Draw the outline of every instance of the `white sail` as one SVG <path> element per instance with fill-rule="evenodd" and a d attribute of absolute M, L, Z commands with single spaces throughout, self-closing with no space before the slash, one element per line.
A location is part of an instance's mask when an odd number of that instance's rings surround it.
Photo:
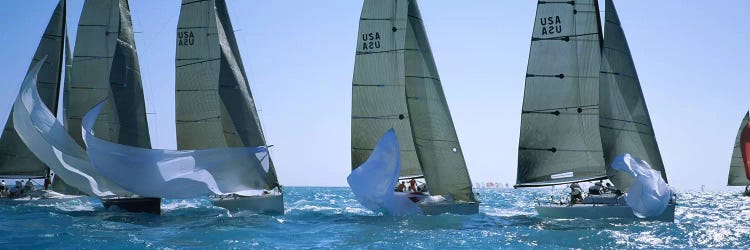
<path fill-rule="evenodd" d="M 652 217 L 660 215 L 666 210 L 672 195 L 669 187 L 663 178 L 661 173 L 653 169 L 648 163 L 629 154 L 624 154 L 615 158 L 611 166 L 615 170 L 624 173 L 634 179 L 625 197 L 628 206 L 632 208 L 633 212 L 637 217 L 642 218 Z"/>
<path fill-rule="evenodd" d="M 394 190 L 401 167 L 401 161 L 399 143 L 396 133 L 394 129 L 389 129 L 378 142 L 366 161 L 351 172 L 347 179 L 349 185 L 357 200 L 364 206 L 373 211 L 385 213 L 396 216 L 416 214 L 421 214 L 420 208 L 401 192 L 395 194 Z"/>
<path fill-rule="evenodd" d="M 13 108 L 13 117 L 14 127 L 25 144 L 35 155 L 39 159 L 53 170 L 59 178 L 65 179 L 65 182 L 88 195 L 103 197 L 117 195 L 129 195 L 129 193 L 99 175 L 91 164 L 85 150 L 74 140 L 63 126 L 54 116 L 44 103 L 37 91 L 36 84 L 36 76 L 45 60 L 41 60 L 27 74 Z"/>
<path fill-rule="evenodd" d="M 146 197 L 177 198 L 188 198 L 214 194 L 219 195 L 233 193 L 247 196 L 263 194 L 269 167 L 269 155 L 266 147 L 252 147 L 222 148 L 195 150 L 178 150 L 148 149 L 118 144 L 106 141 L 96 137 L 93 130 L 98 115 L 103 106 L 103 102 L 97 105 L 83 117 L 84 140 L 87 146 L 87 153 L 99 173 L 135 194 Z"/>

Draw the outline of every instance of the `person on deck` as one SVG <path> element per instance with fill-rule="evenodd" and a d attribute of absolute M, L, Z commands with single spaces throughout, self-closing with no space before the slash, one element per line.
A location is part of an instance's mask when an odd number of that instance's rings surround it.
<path fill-rule="evenodd" d="M 402 180 L 397 187 L 396 190 L 396 191 L 400 192 L 404 192 L 406 188 L 406 186 L 404 182 Z"/>
<path fill-rule="evenodd" d="M 602 181 L 598 181 L 595 185 L 590 186 L 588 190 L 589 191 L 589 195 L 600 195 L 604 193 L 604 189 L 605 189 L 602 183 Z"/>
<path fill-rule="evenodd" d="M 408 191 L 411 192 L 417 192 L 416 181 L 413 177 L 409 182 L 409 184 Z"/>
<path fill-rule="evenodd" d="M 46 176 L 44 182 L 44 189 L 47 190 L 48 190 L 48 189 L 51 184 L 51 176 Z"/>
<path fill-rule="evenodd" d="M 571 190 L 570 195 L 570 205 L 571 205 L 582 202 L 583 201 L 582 190 L 579 184 L 577 183 L 572 183 L 570 186 Z"/>
<path fill-rule="evenodd" d="M 4 193 L 6 189 L 6 185 L 4 180 L 3 180 L 1 181 L 0 182 L 0 194 Z"/>
<path fill-rule="evenodd" d="M 34 187 L 32 182 L 29 178 L 24 187 L 24 191 L 26 192 L 35 190 L 34 189 Z"/>

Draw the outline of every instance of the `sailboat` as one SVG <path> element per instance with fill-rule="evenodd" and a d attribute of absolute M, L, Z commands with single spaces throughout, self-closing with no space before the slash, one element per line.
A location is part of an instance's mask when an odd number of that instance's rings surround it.
<path fill-rule="evenodd" d="M 35 53 L 29 71 L 33 69 L 34 63 L 38 62 L 47 57 L 47 62 L 41 67 L 36 86 L 45 105 L 51 110 L 57 110 L 61 83 L 61 77 L 64 69 L 67 73 L 67 68 L 63 68 L 65 63 L 69 63 L 69 46 L 67 42 L 66 21 L 66 0 L 61 0 L 55 8 Z M 49 168 L 33 154 L 23 142 L 16 131 L 12 119 L 12 110 L 0 140 L 0 177 L 15 179 L 38 179 L 51 178 Z M 36 196 L 29 199 L 69 197 L 61 194 L 78 194 L 77 190 L 67 187 L 60 179 L 56 178 L 51 192 L 45 189 L 27 196 Z"/>
<path fill-rule="evenodd" d="M 144 97 L 128 1 L 124 0 L 87 0 L 84 4 L 79 23 L 73 58 L 70 83 L 65 86 L 64 104 L 68 132 L 81 146 L 85 146 L 81 132 L 81 119 L 94 105 L 105 97 L 112 96 L 104 107 L 95 130 L 100 138 L 110 141 L 137 147 L 150 148 L 151 144 L 147 121 Z M 127 196 L 101 198 L 105 208 L 116 206 L 127 211 L 160 213 L 160 198 Z"/>
<path fill-rule="evenodd" d="M 748 160 L 750 157 L 748 150 L 747 143 L 750 143 L 750 127 L 748 123 L 750 122 L 750 112 L 747 112 L 743 118 L 738 131 L 734 145 L 728 176 L 728 186 L 745 186 L 745 191 L 741 194 L 744 196 L 750 196 L 750 163 Z"/>
<path fill-rule="evenodd" d="M 177 145 L 179 150 L 214 149 L 237 147 L 267 147 L 258 113 L 249 87 L 249 83 L 236 41 L 226 4 L 224 0 L 195 1 L 183 0 L 177 31 L 176 76 L 176 117 Z M 268 155 L 268 167 L 262 174 L 265 192 L 261 195 L 248 195 L 235 194 L 218 196 L 211 199 L 213 204 L 233 211 L 242 210 L 261 211 L 271 213 L 284 213 L 283 196 L 273 162 Z M 256 176 L 246 176 L 252 180 Z"/>
<path fill-rule="evenodd" d="M 396 181 L 392 176 L 402 180 L 423 180 L 420 191 L 409 194 L 408 198 L 417 204 L 422 214 L 452 213 L 457 214 L 476 214 L 480 203 L 475 199 L 471 182 L 434 61 L 416 0 L 365 0 L 361 14 L 352 87 L 351 148 L 352 173 L 349 178 L 349 184 L 362 204 L 368 204 L 367 190 L 391 197 Z M 359 181 L 368 178 L 366 171 L 357 169 L 365 165 L 373 165 L 372 171 L 399 171 L 395 173 L 377 173 L 372 176 L 384 176 L 382 182 Z M 380 155 L 377 147 L 387 147 L 379 151 L 387 152 L 394 148 L 400 157 L 389 157 L 390 153 Z M 366 183 L 375 183 L 362 188 L 357 187 Z M 406 193 L 396 192 L 396 197 L 401 197 Z M 397 210 L 390 214 L 400 214 Z M 379 208 L 367 207 L 374 210 Z"/>
<path fill-rule="evenodd" d="M 627 43 L 612 0 L 606 0 L 604 34 L 601 31 L 598 0 L 578 0 L 562 2 L 538 1 L 536 16 L 528 66 L 522 112 L 518 157 L 517 187 L 538 187 L 607 179 L 621 192 L 628 192 L 634 181 L 634 177 L 614 169 L 613 165 L 627 153 L 639 158 L 660 176 L 665 186 L 667 179 L 646 105 Z M 637 218 L 636 213 L 623 197 L 615 194 L 588 196 L 581 204 L 539 203 L 535 207 L 540 216 L 556 218 Z M 661 214 L 646 219 L 674 221 L 674 205 L 671 201 Z M 641 191 L 641 184 L 633 191 Z"/>

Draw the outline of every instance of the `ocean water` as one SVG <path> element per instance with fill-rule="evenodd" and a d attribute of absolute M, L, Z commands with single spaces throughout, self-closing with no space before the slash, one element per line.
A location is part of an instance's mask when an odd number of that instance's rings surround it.
<path fill-rule="evenodd" d="M 381 216 L 365 209 L 356 201 L 348 188 L 285 187 L 286 214 L 278 216 L 259 215 L 248 213 L 231 213 L 221 208 L 213 207 L 207 199 L 165 200 L 162 205 L 163 215 L 139 214 L 104 210 L 98 200 L 87 197 L 55 203 L 0 203 L 0 248 L 110 249 L 248 248 L 317 249 L 340 248 L 364 248 L 393 249 L 416 248 L 439 249 L 465 248 L 470 249 L 505 248 L 525 249 L 530 247 L 555 248 L 750 248 L 750 199 L 741 197 L 736 193 L 680 193 L 674 223 L 621 220 L 616 219 L 590 220 L 581 219 L 557 220 L 538 217 L 533 208 L 534 199 L 560 193 L 549 190 L 479 190 L 482 203 L 479 214 L 468 216 L 449 215 L 398 217 Z"/>

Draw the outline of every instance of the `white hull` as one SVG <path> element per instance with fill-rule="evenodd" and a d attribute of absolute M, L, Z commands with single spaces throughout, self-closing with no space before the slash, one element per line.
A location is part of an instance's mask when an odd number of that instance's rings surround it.
<path fill-rule="evenodd" d="M 54 191 L 48 190 L 35 190 L 29 194 L 21 197 L 13 198 L 4 197 L 0 198 L 0 201 L 4 202 L 13 203 L 39 202 L 55 202 L 68 200 L 83 197 L 78 195 L 67 195 L 58 193 Z"/>
<path fill-rule="evenodd" d="M 469 215 L 478 213 L 479 202 L 448 202 L 442 203 L 443 202 L 439 203 L 418 204 L 424 215 L 435 215 L 447 213 L 453 214 L 464 215 Z"/>
<path fill-rule="evenodd" d="M 540 216 L 544 217 L 562 219 L 582 218 L 589 219 L 616 218 L 633 219 L 642 219 L 635 216 L 631 208 L 626 205 L 587 204 L 576 204 L 571 206 L 567 205 L 557 205 L 552 204 L 548 205 L 539 205 L 534 207 Z M 675 204 L 669 204 L 665 211 L 661 215 L 654 217 L 644 218 L 641 220 L 648 220 L 672 222 L 674 221 Z"/>
<path fill-rule="evenodd" d="M 217 197 L 210 198 L 213 205 L 224 208 L 232 212 L 245 211 L 249 211 L 268 214 L 284 214 L 283 194 L 268 194 L 270 195 L 248 196 Z"/>

